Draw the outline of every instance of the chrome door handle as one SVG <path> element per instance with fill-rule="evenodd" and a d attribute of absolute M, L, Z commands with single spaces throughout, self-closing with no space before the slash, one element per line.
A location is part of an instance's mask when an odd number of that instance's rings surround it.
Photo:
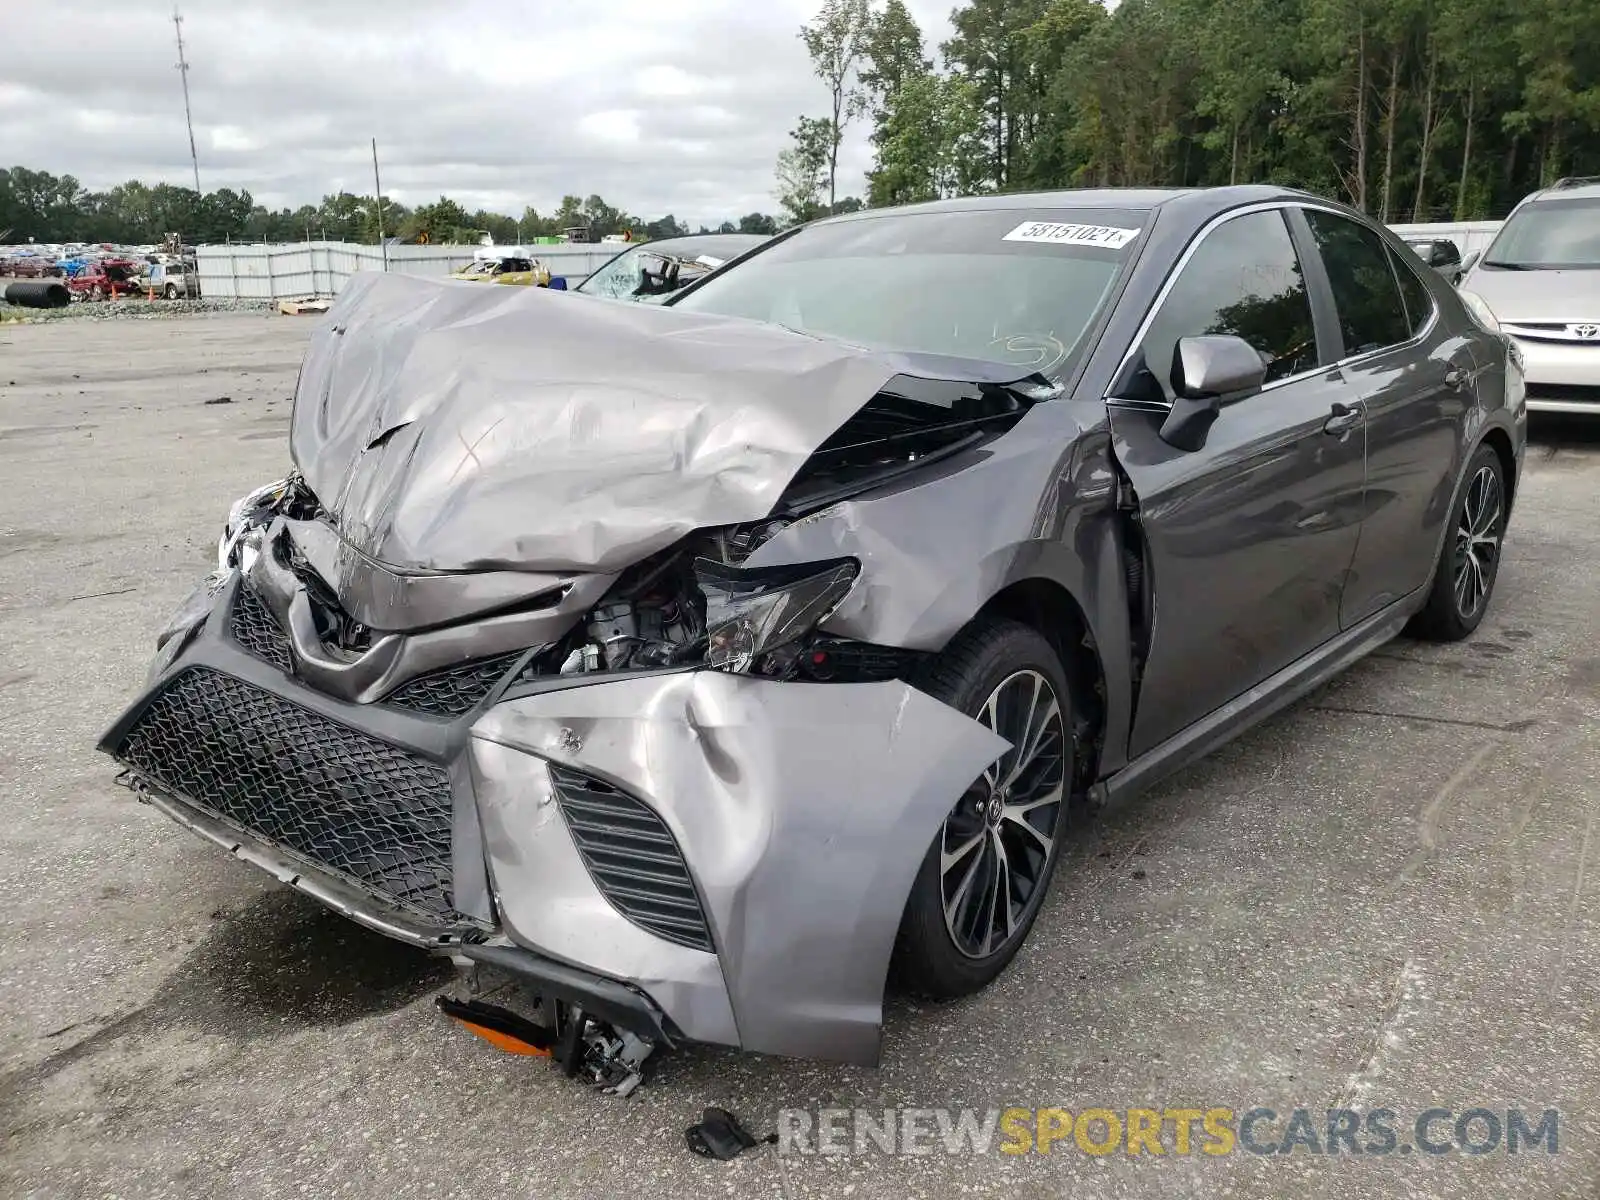
<path fill-rule="evenodd" d="M 1444 382 L 1447 387 L 1453 390 L 1461 390 L 1469 380 L 1469 373 L 1464 367 L 1451 367 L 1444 376 Z"/>
<path fill-rule="evenodd" d="M 1331 413 L 1323 427 L 1325 433 L 1342 437 L 1362 421 L 1363 415 L 1360 408 L 1347 406 L 1336 401 L 1332 406 Z"/>

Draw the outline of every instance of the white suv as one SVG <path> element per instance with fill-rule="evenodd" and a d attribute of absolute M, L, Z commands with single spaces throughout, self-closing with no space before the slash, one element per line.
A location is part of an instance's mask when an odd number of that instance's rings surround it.
<path fill-rule="evenodd" d="M 1525 362 L 1528 410 L 1600 414 L 1600 178 L 1563 179 L 1519 202 L 1483 256 L 1469 259 L 1460 287 L 1470 306 L 1487 309 L 1519 347 Z"/>

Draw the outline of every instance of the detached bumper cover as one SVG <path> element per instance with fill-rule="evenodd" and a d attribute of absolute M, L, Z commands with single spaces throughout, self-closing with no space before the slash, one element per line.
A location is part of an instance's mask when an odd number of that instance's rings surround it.
<path fill-rule="evenodd" d="M 175 640 L 147 690 L 105 735 L 100 747 L 127 765 L 149 801 L 183 825 L 367 926 L 420 946 L 454 948 L 589 1000 L 645 1015 L 635 1026 L 755 1051 L 873 1063 L 878 1055 L 882 994 L 894 938 L 912 880 L 947 811 L 1007 743 L 974 721 L 902 683 L 838 684 L 782 683 L 703 670 L 549 680 L 519 688 L 526 694 L 460 715 L 420 714 L 386 703 L 353 704 L 307 687 L 235 628 L 239 582 L 224 585 L 203 625 Z"/>
<path fill-rule="evenodd" d="M 1008 744 L 981 725 L 902 683 L 848 684 L 778 683 L 705 670 L 616 680 L 503 701 L 473 726 L 473 759 L 490 874 L 501 917 L 511 938 L 597 970 L 621 968 L 689 1030 L 659 979 L 640 978 L 672 961 L 679 972 L 702 958 L 718 962 L 740 1046 L 756 1052 L 876 1062 L 887 964 L 911 882 L 939 826 L 961 792 Z M 549 774 L 540 759 L 599 777 L 647 803 L 669 827 L 694 877 L 717 950 L 715 956 L 666 942 L 627 920 L 575 872 L 586 874 L 549 790 Z M 684 1001 L 713 991 L 709 960 L 701 976 L 684 980 Z"/>

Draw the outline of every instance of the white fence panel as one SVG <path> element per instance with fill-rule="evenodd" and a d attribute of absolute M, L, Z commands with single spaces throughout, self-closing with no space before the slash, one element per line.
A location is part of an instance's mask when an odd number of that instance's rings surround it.
<path fill-rule="evenodd" d="M 356 271 L 385 269 L 385 255 L 382 247 L 351 243 L 320 241 L 284 244 L 226 244 L 197 246 L 196 261 L 202 297 L 270 300 L 309 295 L 333 296 Z M 407 246 L 388 247 L 387 271 L 441 278 L 471 263 L 480 248 L 468 245 Z M 570 287 L 583 279 L 625 247 L 615 244 L 564 245 L 528 245 L 528 254 L 545 262 L 555 276 L 566 277 Z"/>

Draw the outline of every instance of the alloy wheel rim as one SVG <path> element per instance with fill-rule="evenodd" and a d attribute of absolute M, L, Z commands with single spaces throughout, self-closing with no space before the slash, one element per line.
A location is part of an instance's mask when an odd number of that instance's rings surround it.
<path fill-rule="evenodd" d="M 1066 739 L 1062 706 L 1050 681 L 1037 671 L 1023 669 L 1008 676 L 993 689 L 975 719 L 1013 744 L 968 789 L 944 823 L 940 844 L 941 901 L 947 931 L 957 949 L 968 958 L 986 959 L 1004 948 L 1018 933 L 1038 900 L 1059 828 L 1065 793 Z"/>
<path fill-rule="evenodd" d="M 1476 615 L 1485 603 L 1493 581 L 1500 547 L 1503 504 L 1498 474 L 1492 466 L 1486 464 L 1477 471 L 1468 487 L 1455 534 L 1454 572 L 1453 579 L 1457 608 L 1461 617 L 1470 618 Z"/>

